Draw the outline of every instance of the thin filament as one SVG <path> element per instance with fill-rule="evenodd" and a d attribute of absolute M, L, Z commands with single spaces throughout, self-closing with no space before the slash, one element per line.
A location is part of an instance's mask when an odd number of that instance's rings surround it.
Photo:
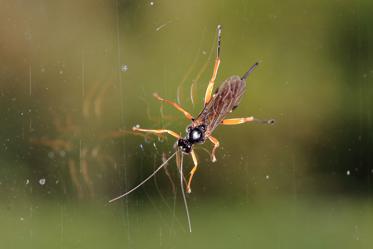
<path fill-rule="evenodd" d="M 137 189 L 145 183 L 150 179 L 170 161 L 176 154 L 176 152 L 175 152 L 165 161 L 150 175 L 139 184 L 130 190 L 121 195 L 110 200 L 109 203 L 111 203 L 126 196 L 131 193 Z"/>
<path fill-rule="evenodd" d="M 191 233 L 192 231 L 191 222 L 188 207 L 186 198 L 183 183 L 183 178 L 184 180 L 183 171 L 183 153 L 181 153 L 180 168 L 180 185 L 182 194 L 185 207 L 186 215 L 187 216 L 189 232 Z"/>

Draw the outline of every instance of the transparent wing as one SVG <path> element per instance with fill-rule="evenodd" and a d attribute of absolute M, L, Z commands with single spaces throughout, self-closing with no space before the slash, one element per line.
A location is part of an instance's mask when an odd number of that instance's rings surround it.
<path fill-rule="evenodd" d="M 245 80 L 243 80 L 238 76 L 233 76 L 223 82 L 221 86 L 217 89 L 213 96 L 199 115 L 193 123 L 197 126 L 201 124 L 206 124 L 206 135 L 210 135 L 215 128 L 220 124 L 226 115 L 234 110 L 238 105 L 242 96 L 245 92 L 246 84 Z"/>

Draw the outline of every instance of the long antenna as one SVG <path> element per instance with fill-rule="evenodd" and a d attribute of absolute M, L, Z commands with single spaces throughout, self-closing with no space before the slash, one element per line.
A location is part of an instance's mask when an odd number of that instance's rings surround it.
<path fill-rule="evenodd" d="M 184 177 L 183 172 L 183 153 L 179 153 L 181 154 L 180 162 L 179 160 L 180 166 L 179 168 L 180 172 L 180 185 L 183 198 L 186 214 L 188 222 L 189 232 L 191 233 L 192 231 L 191 222 L 188 207 L 186 198 L 184 188 L 183 181 Z M 176 152 L 180 152 L 179 150 Z"/>
<path fill-rule="evenodd" d="M 248 77 L 252 72 L 259 64 L 259 62 L 257 62 L 252 66 L 251 66 L 247 72 L 241 77 L 241 80 L 246 80 Z"/>
<path fill-rule="evenodd" d="M 217 43 L 217 58 L 220 58 L 221 41 L 221 39 L 222 25 L 221 27 L 220 23 L 217 27 L 218 38 Z"/>
<path fill-rule="evenodd" d="M 150 179 L 161 169 L 175 156 L 177 152 L 175 152 L 165 161 L 150 175 L 139 184 L 130 190 L 121 195 L 110 200 L 109 203 L 111 203 L 126 196 L 131 193 L 137 189 L 145 183 Z"/>

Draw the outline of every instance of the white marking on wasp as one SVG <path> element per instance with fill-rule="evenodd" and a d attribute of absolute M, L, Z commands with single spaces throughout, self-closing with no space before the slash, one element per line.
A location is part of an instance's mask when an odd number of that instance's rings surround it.
<path fill-rule="evenodd" d="M 197 140 L 201 137 L 201 133 L 200 132 L 195 130 L 195 131 L 192 132 L 192 136 L 193 140 Z"/>

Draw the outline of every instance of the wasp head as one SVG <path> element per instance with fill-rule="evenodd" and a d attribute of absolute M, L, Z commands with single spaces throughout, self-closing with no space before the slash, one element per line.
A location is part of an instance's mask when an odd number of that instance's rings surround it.
<path fill-rule="evenodd" d="M 182 138 L 177 141 L 177 145 L 181 150 L 184 153 L 189 154 L 191 152 L 192 148 L 192 143 L 191 143 L 186 139 L 185 139 Z"/>

